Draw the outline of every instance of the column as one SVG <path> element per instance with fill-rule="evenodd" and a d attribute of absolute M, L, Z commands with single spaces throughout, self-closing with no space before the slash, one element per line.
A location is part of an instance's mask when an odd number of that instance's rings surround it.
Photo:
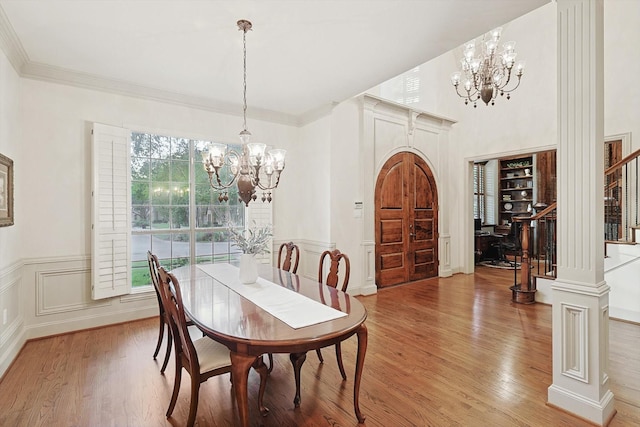
<path fill-rule="evenodd" d="M 586 419 L 598 425 L 605 425 L 615 413 L 613 395 L 609 389 L 608 372 L 609 288 L 604 279 L 604 213 L 603 190 L 604 186 L 603 73 L 603 0 L 557 0 L 558 22 L 558 275 L 552 290 L 553 312 L 553 383 L 548 390 L 548 403 Z"/>

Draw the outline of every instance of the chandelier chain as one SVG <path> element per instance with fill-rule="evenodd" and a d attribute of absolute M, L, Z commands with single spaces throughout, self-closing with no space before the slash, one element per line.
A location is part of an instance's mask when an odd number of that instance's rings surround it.
<path fill-rule="evenodd" d="M 247 68 L 246 63 L 247 54 L 246 45 L 246 35 L 247 29 L 246 27 L 242 29 L 243 31 L 243 128 L 246 132 L 247 128 L 246 122 L 247 100 L 247 71 L 246 73 Z"/>

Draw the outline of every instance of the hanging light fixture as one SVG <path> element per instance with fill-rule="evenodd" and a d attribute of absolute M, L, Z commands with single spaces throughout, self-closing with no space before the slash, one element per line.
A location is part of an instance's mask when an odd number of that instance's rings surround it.
<path fill-rule="evenodd" d="M 502 52 L 498 52 L 498 43 L 500 39 L 502 28 L 496 28 L 483 37 L 481 44 L 482 53 L 476 57 L 476 45 L 475 40 L 464 45 L 464 56 L 461 62 L 461 72 L 452 73 L 451 80 L 457 94 L 465 100 L 465 105 L 472 102 L 475 109 L 477 105 L 477 100 L 481 99 L 486 105 L 494 105 L 498 93 L 502 96 L 506 93 L 506 98 L 510 100 L 510 93 L 518 87 L 524 70 L 524 62 L 515 63 L 516 54 L 515 49 L 515 42 L 508 42 L 504 43 Z M 512 72 L 518 80 L 510 90 L 506 88 L 512 80 Z M 462 85 L 462 92 L 458 89 Z"/>
<path fill-rule="evenodd" d="M 272 149 L 265 153 L 266 145 L 262 143 L 250 143 L 251 133 L 247 130 L 246 119 L 247 104 L 246 97 L 246 32 L 252 29 L 252 22 L 240 19 L 237 23 L 238 27 L 243 33 L 243 129 L 239 135 L 242 144 L 240 153 L 228 148 L 226 144 L 216 143 L 210 144 L 208 152 L 203 152 L 203 161 L 204 167 L 209 176 L 209 183 L 213 189 L 220 192 L 218 198 L 220 202 L 228 200 L 228 190 L 233 184 L 237 185 L 239 199 L 248 206 L 249 202 L 257 199 L 256 193 L 257 189 L 264 191 L 260 200 L 271 202 L 272 198 L 271 190 L 275 189 L 279 183 L 281 173 L 285 166 L 286 149 Z M 223 182 L 223 175 L 230 176 L 227 182 Z M 222 172 L 226 170 L 228 174 Z"/>

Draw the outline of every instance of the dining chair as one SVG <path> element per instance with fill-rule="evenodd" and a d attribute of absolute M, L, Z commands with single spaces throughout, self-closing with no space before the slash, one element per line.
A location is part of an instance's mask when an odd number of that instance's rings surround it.
<path fill-rule="evenodd" d="M 160 293 L 159 274 L 160 265 L 157 256 L 150 251 L 147 251 L 147 257 L 151 279 L 157 297 L 159 309 L 159 334 L 157 343 L 153 357 L 155 360 L 159 352 L 164 336 L 165 324 L 167 327 L 167 345 L 164 360 L 161 369 L 161 373 L 164 374 L 170 356 L 172 344 L 172 335 L 170 331 L 168 315 L 166 312 Z"/>
<path fill-rule="evenodd" d="M 298 246 L 292 242 L 282 243 L 279 249 L 278 256 L 278 261 L 277 265 L 279 269 L 289 271 L 294 274 L 296 274 L 298 268 L 299 260 L 300 255 Z"/>
<path fill-rule="evenodd" d="M 208 337 L 203 337 L 193 341 L 188 330 L 180 286 L 175 276 L 160 266 L 159 273 L 160 294 L 164 303 L 173 335 L 176 366 L 173 392 L 166 415 L 169 419 L 175 407 L 180 388 L 183 367 L 189 374 L 191 379 L 191 392 L 189 413 L 186 426 L 190 427 L 194 424 L 197 410 L 200 384 L 213 376 L 231 373 L 230 349 Z M 258 403 L 260 412 L 263 416 L 268 413 L 268 409 L 263 406 L 263 399 L 268 373 L 265 365 L 261 364 L 259 368 L 255 368 L 260 376 Z"/>
<path fill-rule="evenodd" d="M 342 284 L 340 290 L 346 292 L 348 285 L 350 273 L 350 262 L 348 256 L 337 249 L 331 251 L 324 251 L 320 257 L 318 277 L 318 282 L 336 289 L 342 275 Z M 340 343 L 336 343 L 335 349 L 338 366 L 343 380 L 346 380 L 346 374 L 343 366 Z M 324 362 L 320 348 L 315 350 L 321 363 Z M 324 276 L 325 268 L 325 261 L 328 256 L 329 268 L 326 277 Z M 344 264 L 344 273 L 340 275 L 339 268 L 342 260 Z"/>
<path fill-rule="evenodd" d="M 150 251 L 147 251 L 147 257 L 152 283 L 158 300 L 160 324 L 159 327 L 159 333 L 157 345 L 153 356 L 155 361 L 163 340 L 165 325 L 167 325 L 167 345 L 164 360 L 161 369 L 161 373 L 164 374 L 167 365 L 170 357 L 173 338 L 169 326 L 168 315 L 162 301 L 159 288 L 159 271 L 160 265 L 157 256 Z M 194 324 L 191 319 L 187 319 L 187 326 L 193 326 Z"/>
<path fill-rule="evenodd" d="M 280 245 L 278 253 L 278 258 L 277 265 L 278 269 L 290 272 L 296 274 L 298 268 L 300 255 L 298 246 L 292 242 L 288 242 Z M 268 356 L 269 362 L 268 373 L 272 372 L 274 364 L 273 358 L 273 354 L 269 352 Z"/>

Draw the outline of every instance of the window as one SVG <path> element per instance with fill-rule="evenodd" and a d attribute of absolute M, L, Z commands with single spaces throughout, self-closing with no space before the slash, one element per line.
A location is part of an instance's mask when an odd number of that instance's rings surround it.
<path fill-rule="evenodd" d="M 217 193 L 209 185 L 208 176 L 201 164 L 202 153 L 210 142 L 177 137 L 138 132 L 132 132 L 130 156 L 131 170 L 131 256 L 132 288 L 150 285 L 150 280 L 146 252 L 150 250 L 157 255 L 162 265 L 171 269 L 191 263 L 216 262 L 226 262 L 239 258 L 240 251 L 230 244 L 226 229 L 227 221 L 238 227 L 244 227 L 245 217 L 244 205 L 238 201 L 237 190 L 233 185 L 229 190 L 229 202 L 219 202 Z"/>
<path fill-rule="evenodd" d="M 474 218 L 480 218 L 482 224 L 486 224 L 487 214 L 486 191 L 486 162 L 481 162 L 479 163 L 474 163 L 473 170 L 474 194 Z"/>
<path fill-rule="evenodd" d="M 405 105 L 410 105 L 420 103 L 420 85 L 421 81 L 420 76 L 420 67 L 418 66 L 392 79 L 387 81 L 380 86 L 380 93 L 382 97 L 386 98 Z"/>

